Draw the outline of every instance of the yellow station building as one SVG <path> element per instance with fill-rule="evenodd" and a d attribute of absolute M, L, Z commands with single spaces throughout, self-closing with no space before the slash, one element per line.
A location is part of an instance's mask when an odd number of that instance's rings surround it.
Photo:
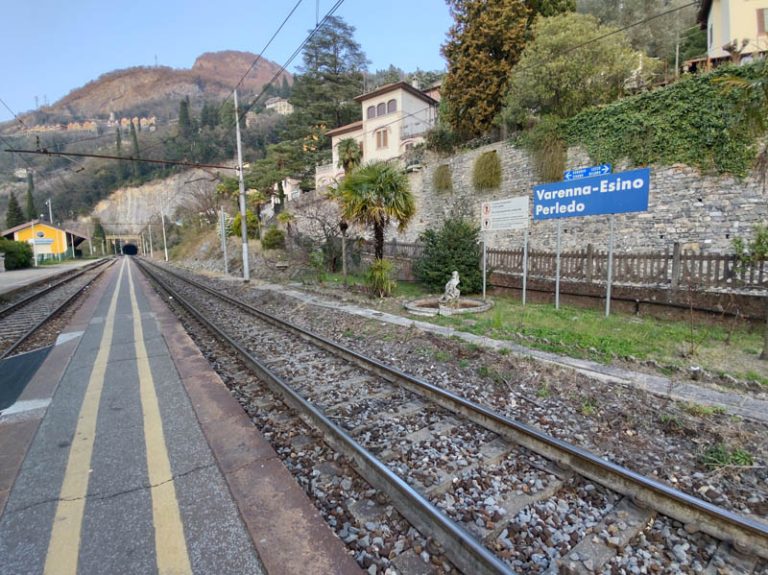
<path fill-rule="evenodd" d="M 78 245 L 89 238 L 73 231 L 57 227 L 39 220 L 34 220 L 1 232 L 2 237 L 11 240 L 25 242 L 31 245 L 34 253 L 38 260 L 68 256 L 73 257 Z"/>

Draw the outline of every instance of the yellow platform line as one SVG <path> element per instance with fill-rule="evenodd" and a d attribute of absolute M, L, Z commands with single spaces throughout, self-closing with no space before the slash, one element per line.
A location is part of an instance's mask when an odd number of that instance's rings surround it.
<path fill-rule="evenodd" d="M 117 304 L 125 263 L 120 270 L 114 293 L 108 309 L 98 353 L 92 369 L 81 408 L 69 455 L 49 542 L 44 571 L 47 574 L 73 575 L 77 573 L 82 523 L 90 472 L 90 467 L 95 437 L 98 411 L 114 329 L 114 323 Z"/>
<path fill-rule="evenodd" d="M 130 265 L 128 273 L 134 328 L 135 349 L 138 369 L 141 401 L 144 418 L 144 430 L 149 480 L 153 487 L 151 491 L 157 563 L 159 575 L 192 573 L 173 478 L 169 457 L 167 452 L 158 400 L 143 335 L 140 310 L 138 306 Z"/>

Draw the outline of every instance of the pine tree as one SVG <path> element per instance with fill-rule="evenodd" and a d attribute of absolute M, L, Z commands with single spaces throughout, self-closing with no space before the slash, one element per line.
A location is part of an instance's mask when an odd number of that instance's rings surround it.
<path fill-rule="evenodd" d="M 34 186 L 34 181 L 33 174 L 32 170 L 27 170 L 27 180 L 28 186 L 26 194 L 26 207 L 25 214 L 28 220 L 32 220 L 36 219 L 38 215 L 36 207 L 34 203 L 33 195 L 35 187 Z"/>
<path fill-rule="evenodd" d="M 291 101 L 296 110 L 289 120 L 293 130 L 291 136 L 296 139 L 305 136 L 307 126 L 323 125 L 328 128 L 334 128 L 361 119 L 361 110 L 354 98 L 363 92 L 363 73 L 367 68 L 367 59 L 359 44 L 354 39 L 355 28 L 345 23 L 340 17 L 329 17 L 326 25 L 319 30 L 306 45 L 303 51 L 303 65 L 300 69 L 301 74 L 295 77 L 292 89 Z"/>
<path fill-rule="evenodd" d="M 124 160 L 118 160 L 117 175 L 117 183 L 119 184 L 125 180 L 127 174 L 126 171 L 126 166 Z M 116 157 L 123 158 L 122 147 L 122 140 L 120 127 L 118 125 L 116 132 Z"/>
<path fill-rule="evenodd" d="M 6 228 L 9 229 L 24 223 L 25 222 L 25 218 L 20 206 L 13 192 L 11 192 L 6 214 Z"/>

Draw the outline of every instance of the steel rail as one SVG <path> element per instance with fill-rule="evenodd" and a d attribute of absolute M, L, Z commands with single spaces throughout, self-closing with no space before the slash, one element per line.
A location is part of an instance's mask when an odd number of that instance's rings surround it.
<path fill-rule="evenodd" d="M 363 478 L 390 498 L 397 509 L 408 521 L 423 533 L 433 537 L 443 548 L 450 561 L 464 572 L 481 575 L 514 575 L 514 571 L 470 534 L 439 510 L 421 494 L 415 490 L 328 418 L 317 408 L 302 397 L 257 358 L 219 328 L 165 281 L 145 266 L 146 262 L 139 261 L 139 267 L 177 302 L 208 329 L 224 344 L 231 347 L 244 362 L 294 409 L 311 427 L 318 428 L 325 434 L 325 439 L 335 449 L 350 459 L 353 465 Z"/>
<path fill-rule="evenodd" d="M 105 262 L 99 262 L 99 265 L 104 265 L 104 268 L 89 281 L 38 322 L 31 327 L 10 346 L 10 347 L 0 354 L 0 360 L 7 358 L 36 331 L 46 323 L 64 310 L 68 306 L 87 288 L 107 270 L 114 262 L 108 260 Z M 71 279 L 79 277 L 88 271 L 96 269 L 99 266 L 89 266 L 80 273 L 72 277 Z M 60 287 L 64 284 L 69 283 L 69 281 L 63 281 L 51 287 Z M 48 293 L 52 290 L 46 289 L 44 293 Z"/>
<path fill-rule="evenodd" d="M 685 524 L 689 532 L 701 531 L 735 546 L 737 550 L 768 559 L 768 524 L 732 512 L 692 496 L 612 462 L 601 458 L 579 447 L 550 436 L 530 426 L 511 419 L 492 410 L 349 349 L 334 342 L 217 291 L 165 268 L 159 269 L 243 309 L 274 325 L 282 328 L 385 378 L 437 403 L 448 410 L 461 414 L 477 424 L 554 461 L 558 464 L 610 489 L 629 497 L 639 506 L 652 508 Z"/>
<path fill-rule="evenodd" d="M 81 275 L 103 263 L 102 259 L 81 268 L 73 273 L 71 273 L 56 283 L 50 284 L 41 290 L 28 295 L 15 302 L 8 305 L 0 310 L 0 318 L 4 317 L 29 303 L 30 303 L 61 286 L 75 279 Z M 43 279 L 36 283 L 42 283 L 47 280 Z"/>

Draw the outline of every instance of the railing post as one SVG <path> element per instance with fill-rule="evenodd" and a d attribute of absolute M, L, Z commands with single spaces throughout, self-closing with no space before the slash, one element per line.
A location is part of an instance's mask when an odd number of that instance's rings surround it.
<path fill-rule="evenodd" d="M 593 253 L 594 249 L 593 244 L 589 243 L 586 248 L 586 283 L 592 283 L 593 277 Z"/>
<path fill-rule="evenodd" d="M 673 245 L 673 255 L 671 277 L 671 289 L 677 289 L 679 284 L 681 267 L 681 247 L 679 242 L 675 242 Z"/>

